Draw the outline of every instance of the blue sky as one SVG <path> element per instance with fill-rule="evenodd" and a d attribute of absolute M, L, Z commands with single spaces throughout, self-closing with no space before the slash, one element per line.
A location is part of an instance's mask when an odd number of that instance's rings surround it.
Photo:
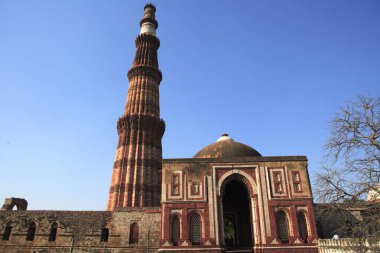
<path fill-rule="evenodd" d="M 309 159 L 309 170 L 312 177 L 320 169 L 323 158 L 323 145 L 329 134 L 328 121 L 341 106 L 359 94 L 379 96 L 380 89 L 380 1 L 321 0 L 221 1 L 157 1 L 158 35 L 161 41 L 159 61 L 163 76 L 161 87 L 161 115 L 168 125 L 163 140 L 163 158 L 191 157 L 201 148 L 215 141 L 224 131 L 237 141 L 250 145 L 266 156 L 307 155 Z M 88 1 L 80 0 L 44 1 L 0 0 L 0 201 L 10 196 L 27 198 L 30 209 L 89 210 L 105 210 L 117 140 L 116 121 L 123 112 L 128 86 L 127 72 L 132 63 L 135 51 L 134 40 L 137 35 L 145 1 Z"/>

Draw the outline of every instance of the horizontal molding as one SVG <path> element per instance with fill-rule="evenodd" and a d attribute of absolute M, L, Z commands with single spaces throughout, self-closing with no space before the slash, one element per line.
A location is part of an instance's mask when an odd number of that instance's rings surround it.
<path fill-rule="evenodd" d="M 132 129 L 137 130 L 142 130 L 151 131 L 153 135 L 154 134 L 155 134 L 161 139 L 164 133 L 165 129 L 165 122 L 161 119 L 157 117 L 148 115 L 126 115 L 119 118 L 117 124 L 117 129 L 119 134 L 124 130 L 128 130 Z"/>
<path fill-rule="evenodd" d="M 152 169 L 156 169 L 161 170 L 162 166 L 162 162 L 157 159 L 147 158 L 134 159 L 136 158 L 127 159 L 129 158 L 123 158 L 114 162 L 114 164 L 113 168 L 118 168 L 124 166 L 125 167 L 129 165 L 136 166 L 136 165 L 139 166 L 146 168 L 152 167 Z"/>
<path fill-rule="evenodd" d="M 160 83 L 162 79 L 162 74 L 160 70 L 158 68 L 150 66 L 144 65 L 137 65 L 139 66 L 132 67 L 128 72 L 128 78 L 130 82 L 132 78 L 138 75 L 141 75 L 150 76 L 154 78 Z"/>
<path fill-rule="evenodd" d="M 110 188 L 110 189 L 109 193 L 120 192 L 127 192 L 130 194 L 132 194 L 132 192 L 139 192 L 152 193 L 156 192 L 160 193 L 161 191 L 161 185 L 154 185 L 146 183 L 144 184 L 139 183 L 135 184 L 129 183 L 121 183 L 123 184 L 112 185 Z"/>

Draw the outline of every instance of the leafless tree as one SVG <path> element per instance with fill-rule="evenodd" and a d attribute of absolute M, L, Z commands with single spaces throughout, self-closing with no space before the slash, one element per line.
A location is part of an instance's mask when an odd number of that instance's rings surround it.
<path fill-rule="evenodd" d="M 368 205 L 366 200 L 370 192 L 373 199 L 379 198 L 380 192 L 380 97 L 368 96 L 358 96 L 354 101 L 350 101 L 346 106 L 339 109 L 330 122 L 331 132 L 330 137 L 325 145 L 326 153 L 326 161 L 323 170 L 317 174 L 315 191 L 318 201 L 326 203 L 333 203 L 332 207 L 344 210 L 349 210 L 353 208 L 363 207 L 363 217 L 358 220 L 356 224 L 351 224 L 349 229 L 353 236 L 369 238 L 379 234 L 380 213 L 379 204 Z"/>
<path fill-rule="evenodd" d="M 317 174 L 317 182 L 325 187 L 317 189 L 317 196 L 323 201 L 339 203 L 345 200 L 365 199 L 370 190 L 379 192 L 378 186 L 380 182 L 380 97 L 358 96 L 356 101 L 352 101 L 345 107 L 340 109 L 335 115 L 331 121 L 331 135 L 325 146 L 327 152 L 328 164 L 321 173 Z M 338 166 L 337 168 L 333 168 L 328 165 L 333 165 Z"/>

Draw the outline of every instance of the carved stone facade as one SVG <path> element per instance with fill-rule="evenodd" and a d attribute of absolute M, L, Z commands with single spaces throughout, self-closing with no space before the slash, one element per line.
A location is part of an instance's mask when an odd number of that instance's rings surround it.
<path fill-rule="evenodd" d="M 165 122 L 160 118 L 159 95 L 159 87 L 162 77 L 158 64 L 157 51 L 161 43 L 155 34 L 158 24 L 155 18 L 156 7 L 148 3 L 144 9 L 144 16 L 140 23 L 141 31 L 135 42 L 136 52 L 133 64 L 128 73 L 129 87 L 124 113 L 117 123 L 118 141 L 106 212 L 28 211 L 11 211 L 15 204 L 21 210 L 26 210 L 26 202 L 13 200 L 6 204 L 0 214 L 0 252 L 118 252 L 253 252 L 268 253 L 272 252 L 313 253 L 317 252 L 317 237 L 312 198 L 307 167 L 307 158 L 303 156 L 287 156 L 265 157 L 251 147 L 234 141 L 225 134 L 216 142 L 199 151 L 192 159 L 170 159 L 162 160 L 162 146 L 161 142 L 165 129 Z"/>
<path fill-rule="evenodd" d="M 307 160 L 305 156 L 287 157 L 264 157 L 260 156 L 244 157 L 230 157 L 177 159 L 164 159 L 162 182 L 162 211 L 161 248 L 168 252 L 177 252 L 184 249 L 199 250 L 209 249 L 218 252 L 243 249 L 253 252 L 305 252 L 318 252 L 317 245 L 317 234 L 314 216 L 313 204 L 307 169 Z M 192 243 L 190 233 L 191 222 L 190 218 L 193 213 L 197 213 L 201 216 L 199 229 L 201 236 L 200 243 Z M 180 227 L 178 243 L 173 243 L 172 232 L 174 230 L 173 221 L 179 219 Z M 280 222 L 277 217 L 281 211 L 284 215 L 282 223 L 286 226 L 282 234 L 287 237 L 282 240 L 279 231 Z M 281 187 L 276 188 L 277 181 L 273 174 L 279 172 Z M 232 226 L 228 227 L 226 222 L 230 222 Z"/>

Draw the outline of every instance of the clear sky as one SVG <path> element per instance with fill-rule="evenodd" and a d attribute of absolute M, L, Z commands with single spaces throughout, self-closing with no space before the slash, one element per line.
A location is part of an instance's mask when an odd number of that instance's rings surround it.
<path fill-rule="evenodd" d="M 234 140 L 250 145 L 266 156 L 308 155 L 311 178 L 320 169 L 323 158 L 323 145 L 329 135 L 328 122 L 340 106 L 357 95 L 380 95 L 380 1 L 321 0 L 233 1 L 157 1 L 158 35 L 161 41 L 159 61 L 163 76 L 161 87 L 161 114 L 167 126 L 163 141 L 163 158 L 190 158 L 203 147 L 214 142 L 222 133 L 227 132 Z M 0 202 L 7 197 L 22 197 L 28 200 L 30 209 L 87 210 L 105 210 L 117 141 L 116 120 L 122 115 L 128 87 L 127 72 L 133 61 L 135 51 L 134 40 L 138 34 L 145 1 L 105 0 L 101 1 L 67 0 L 56 1 L 0 0 Z"/>

